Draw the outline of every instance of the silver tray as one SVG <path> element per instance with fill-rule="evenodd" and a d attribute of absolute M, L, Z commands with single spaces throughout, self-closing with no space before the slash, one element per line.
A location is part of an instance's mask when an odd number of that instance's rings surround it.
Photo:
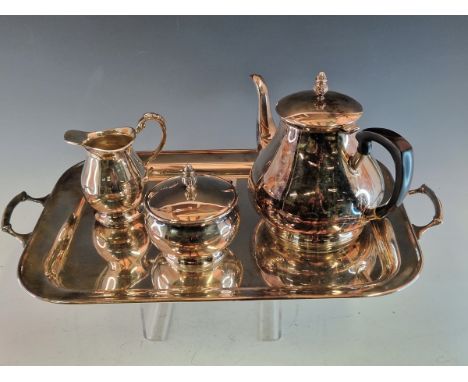
<path fill-rule="evenodd" d="M 108 303 L 288 299 L 342 298 L 377 296 L 399 291 L 413 282 L 421 272 L 423 260 L 418 238 L 427 229 L 442 222 L 441 203 L 430 189 L 424 185 L 409 194 L 423 193 L 430 197 L 435 206 L 435 216 L 429 224 L 419 227 L 411 224 L 403 206 L 396 209 L 384 220 L 369 223 L 354 246 L 342 254 L 324 257 L 317 264 L 317 258 L 297 256 L 268 235 L 249 201 L 247 186 L 247 177 L 257 153 L 253 150 L 209 150 L 205 151 L 175 151 L 162 153 L 151 166 L 150 187 L 156 182 L 179 173 L 185 163 L 191 163 L 197 172 L 215 174 L 233 181 L 238 191 L 241 222 L 239 233 L 230 247 L 230 252 L 213 268 L 203 270 L 179 270 L 169 266 L 155 248 L 151 247 L 142 262 L 130 270 L 106 262 L 97 252 L 93 240 L 94 214 L 83 198 L 80 186 L 82 162 L 70 168 L 61 176 L 50 195 L 43 198 L 32 198 L 25 192 L 20 193 L 8 204 L 3 217 L 3 230 L 19 238 L 25 246 L 18 265 L 19 280 L 26 290 L 38 298 L 55 303 Z M 16 205 L 27 200 L 43 203 L 44 209 L 33 231 L 29 234 L 17 234 L 11 226 L 10 219 Z M 387 189 L 391 189 L 392 180 L 387 169 L 382 166 Z M 143 158 L 147 153 L 139 153 Z"/>

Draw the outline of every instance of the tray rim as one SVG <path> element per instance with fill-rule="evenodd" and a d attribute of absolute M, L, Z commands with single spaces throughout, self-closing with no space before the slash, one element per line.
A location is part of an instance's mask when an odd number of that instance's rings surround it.
<path fill-rule="evenodd" d="M 150 303 L 169 302 L 197 302 L 232 301 L 277 300 L 303 300 L 374 297 L 383 296 L 398 292 L 412 285 L 419 277 L 424 265 L 424 259 L 417 236 L 407 214 L 406 210 L 403 205 L 399 207 L 409 230 L 409 238 L 414 247 L 415 254 L 417 258 L 417 266 L 412 269 L 411 277 L 407 278 L 405 282 L 393 288 L 386 290 L 375 291 L 376 287 L 364 289 L 354 289 L 344 294 L 331 295 L 325 294 L 297 293 L 298 289 L 292 288 L 274 288 L 266 287 L 262 289 L 255 287 L 241 287 L 242 291 L 256 291 L 265 290 L 281 292 L 281 295 L 268 296 L 264 294 L 256 296 L 255 294 L 250 295 L 212 296 L 191 297 L 182 299 L 169 295 L 165 298 L 164 296 L 139 296 L 141 291 L 149 291 L 145 289 L 132 289 L 132 295 L 128 295 L 128 290 L 119 297 L 119 292 L 105 292 L 101 293 L 77 290 L 69 290 L 55 286 L 53 283 L 49 283 L 57 294 L 53 296 L 42 295 L 28 286 L 22 272 L 23 264 L 35 232 L 47 210 L 49 199 L 44 205 L 43 209 L 31 233 L 31 237 L 26 244 L 20 257 L 17 269 L 18 281 L 27 293 L 40 300 L 57 304 L 69 304 L 73 305 L 92 304 Z M 178 150 L 164 151 L 164 155 L 197 154 L 240 154 L 255 158 L 257 151 L 253 149 L 221 149 L 219 150 Z M 54 195 L 61 181 L 72 171 L 83 164 L 83 160 L 65 170 L 55 184 L 50 194 Z M 230 173 L 225 176 L 245 177 L 245 173 L 241 173 L 237 176 Z M 138 152 L 142 156 L 146 156 L 147 152 Z M 305 288 L 298 292 L 306 292 Z M 163 177 L 170 176 L 164 173 Z M 401 271 L 399 269 L 394 277 Z"/>

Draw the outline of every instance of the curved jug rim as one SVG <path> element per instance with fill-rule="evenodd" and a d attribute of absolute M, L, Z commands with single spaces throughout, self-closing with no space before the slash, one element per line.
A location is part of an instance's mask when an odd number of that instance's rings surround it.
<path fill-rule="evenodd" d="M 120 127 L 94 132 L 87 132 L 84 140 L 80 143 L 72 143 L 78 144 L 89 150 L 94 152 L 105 153 L 119 152 L 125 150 L 132 145 L 136 137 L 136 132 L 134 128 L 130 127 Z M 115 137 L 114 139 L 110 139 L 107 137 Z M 127 137 L 123 139 L 122 137 Z"/>

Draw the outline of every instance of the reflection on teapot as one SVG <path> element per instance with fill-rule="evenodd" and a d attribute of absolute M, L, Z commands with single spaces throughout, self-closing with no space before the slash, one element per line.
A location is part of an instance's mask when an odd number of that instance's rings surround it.
<path fill-rule="evenodd" d="M 243 270 L 242 265 L 238 258 L 228 249 L 224 249 L 224 254 L 221 259 L 212 267 L 177 267 L 161 255 L 156 259 L 151 272 L 153 287 L 159 291 L 166 291 L 172 295 L 197 297 L 195 296 L 223 296 L 232 295 L 234 289 L 240 285 L 242 278 Z"/>
<path fill-rule="evenodd" d="M 95 132 L 89 132 L 70 130 L 66 132 L 64 138 L 69 143 L 79 145 L 86 149 L 88 154 L 83 167 L 81 181 L 83 193 L 88 203 L 97 211 L 96 218 L 102 223 L 108 225 L 117 225 L 136 218 L 138 214 L 137 209 L 141 203 L 146 171 L 145 165 L 150 162 L 158 155 L 165 143 L 166 137 L 166 127 L 165 120 L 160 115 L 153 113 L 146 113 L 139 121 L 136 129 L 129 127 L 118 128 Z M 157 121 L 163 133 L 161 142 L 144 164 L 133 149 L 133 143 L 138 133 L 144 129 L 148 121 Z"/>
<path fill-rule="evenodd" d="M 304 242 L 306 246 L 320 252 L 336 251 L 355 241 L 368 221 L 383 218 L 395 207 L 401 204 L 408 191 L 413 171 L 412 146 L 402 137 L 393 131 L 377 128 L 366 129 L 354 135 L 359 129 L 355 123 L 362 114 L 362 106 L 351 97 L 328 90 L 327 79 L 324 73 L 319 73 L 313 89 L 286 96 L 277 103 L 276 110 L 282 119 L 278 129 L 271 118 L 267 86 L 260 75 L 252 75 L 259 96 L 258 133 L 258 146 L 260 151 L 250 173 L 249 186 L 254 206 L 264 219 L 267 226 L 275 235 L 291 242 Z M 380 143 L 391 153 L 396 165 L 394 188 L 390 199 L 383 205 L 384 183 L 379 167 L 369 154 L 372 141 Z"/>
<path fill-rule="evenodd" d="M 371 286 L 383 279 L 387 279 L 398 271 L 400 263 L 400 256 L 392 226 L 386 218 L 366 225 L 358 239 L 346 248 L 328 254 L 304 251 L 291 243 L 274 236 L 264 220 L 260 221 L 255 230 L 253 239 L 254 255 L 261 274 L 267 285 L 271 287 L 304 287 L 310 289 L 336 290 L 338 294 L 340 289 L 347 288 L 363 288 Z"/>
<path fill-rule="evenodd" d="M 96 283 L 96 288 L 103 290 L 120 290 L 130 288 L 147 276 L 149 267 L 147 256 L 150 246 L 150 240 L 145 228 L 143 214 L 139 214 L 135 220 L 119 227 L 108 227 L 96 220 L 93 231 L 93 243 L 95 248 L 98 253 L 108 264 L 99 277 Z"/>

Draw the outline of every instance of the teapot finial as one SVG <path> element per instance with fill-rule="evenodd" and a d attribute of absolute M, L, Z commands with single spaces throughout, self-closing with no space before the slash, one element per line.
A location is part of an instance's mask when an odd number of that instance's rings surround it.
<path fill-rule="evenodd" d="M 328 90 L 328 86 L 327 83 L 328 81 L 325 72 L 319 72 L 315 79 L 315 82 L 313 90 L 314 90 L 316 94 L 319 98 L 323 98 L 325 94 L 326 94 Z"/>

